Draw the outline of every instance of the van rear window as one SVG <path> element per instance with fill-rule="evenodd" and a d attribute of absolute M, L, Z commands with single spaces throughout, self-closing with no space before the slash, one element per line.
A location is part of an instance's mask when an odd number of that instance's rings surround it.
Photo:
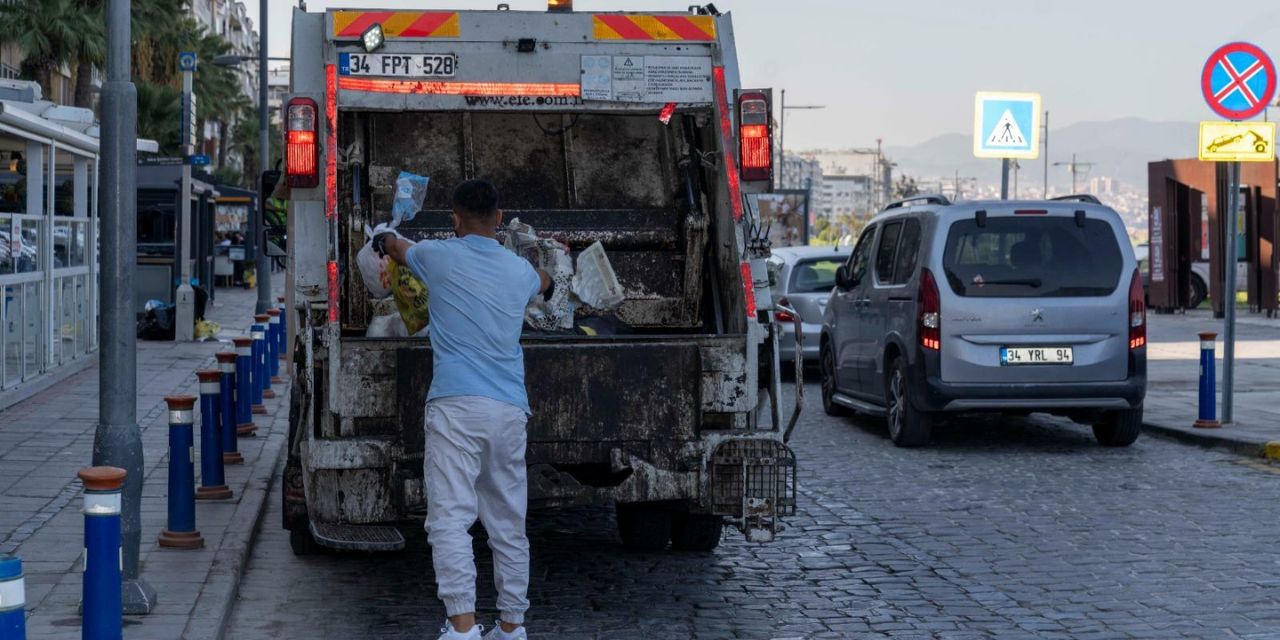
<path fill-rule="evenodd" d="M 989 217 L 983 227 L 978 226 L 976 220 L 963 220 L 953 223 L 950 229 L 943 258 L 946 281 L 957 295 L 969 297 L 1070 297 L 1107 296 L 1114 292 L 1120 280 L 1123 258 L 1113 228 L 1103 220 L 1087 219 L 1083 227 L 1078 226 L 1074 218 L 1039 216 Z"/>

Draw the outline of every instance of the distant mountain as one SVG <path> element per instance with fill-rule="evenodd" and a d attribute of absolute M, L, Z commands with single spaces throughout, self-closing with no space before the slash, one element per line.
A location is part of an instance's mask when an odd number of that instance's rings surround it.
<path fill-rule="evenodd" d="M 1148 162 L 1160 159 L 1194 157 L 1199 127 L 1196 123 L 1170 122 L 1151 122 L 1137 117 L 1098 122 L 1082 122 L 1049 130 L 1049 183 L 1064 191 L 1070 187 L 1071 177 L 1066 166 L 1053 167 L 1054 162 L 1070 162 L 1073 152 L 1080 163 L 1094 163 L 1087 170 L 1081 166 L 1079 180 L 1085 183 L 1091 176 L 1108 176 L 1139 190 L 1145 191 Z M 885 153 L 889 160 L 898 164 L 894 174 L 923 178 L 953 176 L 958 169 L 960 177 L 976 177 L 981 185 L 999 185 L 1000 160 L 975 159 L 972 154 L 972 136 L 967 134 L 945 134 L 914 146 L 886 148 Z M 1044 156 L 1038 159 L 1021 161 L 1019 181 L 1021 186 L 1042 185 Z"/>

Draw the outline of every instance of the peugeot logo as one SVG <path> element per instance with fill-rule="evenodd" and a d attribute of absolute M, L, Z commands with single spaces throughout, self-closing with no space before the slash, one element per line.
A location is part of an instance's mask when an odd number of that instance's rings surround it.
<path fill-rule="evenodd" d="M 1043 312 L 1041 308 L 1036 308 L 1031 311 L 1032 319 L 1035 322 L 1044 322 Z"/>

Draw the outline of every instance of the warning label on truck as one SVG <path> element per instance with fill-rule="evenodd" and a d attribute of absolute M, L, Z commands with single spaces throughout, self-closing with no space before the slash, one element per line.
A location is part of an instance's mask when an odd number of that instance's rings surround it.
<path fill-rule="evenodd" d="M 713 100 L 711 59 L 704 57 L 670 56 L 593 56 L 582 56 L 581 69 L 581 97 L 585 100 L 646 103 L 709 103 Z"/>

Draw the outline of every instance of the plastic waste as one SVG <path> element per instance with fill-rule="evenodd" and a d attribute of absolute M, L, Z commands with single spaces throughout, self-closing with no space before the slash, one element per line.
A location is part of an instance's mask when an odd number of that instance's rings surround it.
<path fill-rule="evenodd" d="M 598 240 L 577 256 L 577 264 L 572 287 L 573 292 L 582 303 L 595 309 L 606 310 L 617 308 L 625 299 L 625 293 L 609 261 L 602 244 Z"/>
<path fill-rule="evenodd" d="M 390 290 L 397 309 L 409 334 L 416 334 L 429 324 L 429 293 L 426 285 L 413 275 L 410 269 L 390 260 L 387 270 L 390 281 Z"/>
<path fill-rule="evenodd" d="M 409 334 L 402 318 L 396 314 L 390 314 L 377 316 L 370 320 L 366 332 L 366 337 L 375 338 L 384 338 L 407 337 Z"/>
<path fill-rule="evenodd" d="M 375 299 L 382 299 L 391 294 L 391 280 L 388 274 L 389 258 L 378 256 L 371 244 L 376 231 L 365 225 L 366 244 L 357 252 L 356 261 L 362 279 L 371 297 Z"/>
<path fill-rule="evenodd" d="M 397 226 L 403 221 L 413 219 L 421 208 L 426 196 L 429 178 L 411 173 L 402 171 L 397 178 L 395 195 L 393 200 L 391 228 Z"/>

